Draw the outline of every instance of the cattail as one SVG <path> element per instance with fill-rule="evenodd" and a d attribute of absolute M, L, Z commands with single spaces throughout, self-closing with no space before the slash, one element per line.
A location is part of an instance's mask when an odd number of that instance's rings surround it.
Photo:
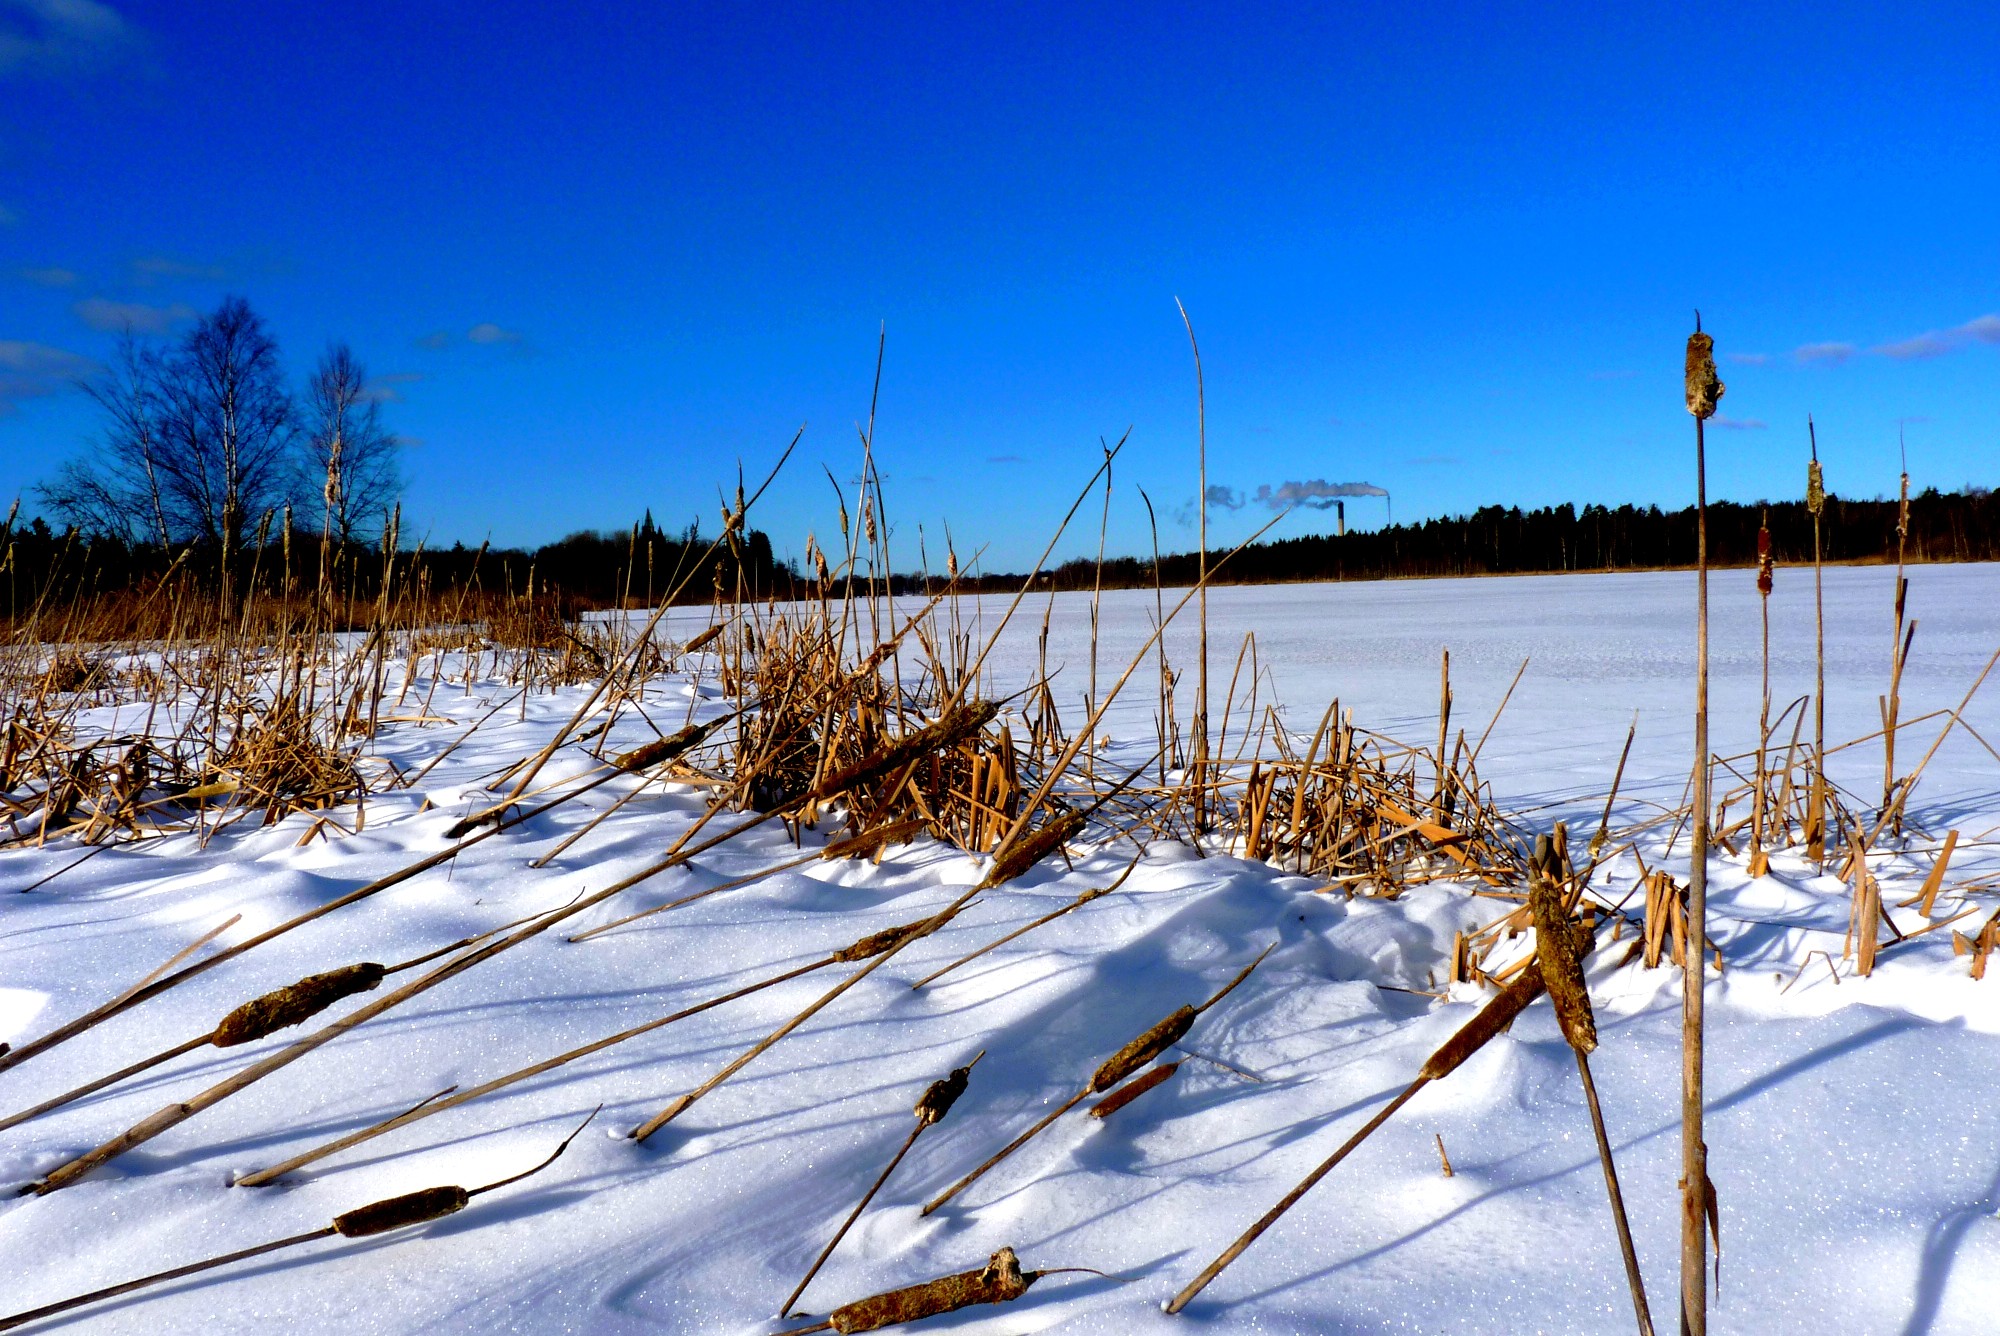
<path fill-rule="evenodd" d="M 525 1180 L 554 1163 L 595 1116 L 595 1110 L 547 1158 L 529 1170 L 471 1190 L 455 1185 L 436 1186 L 371 1203 L 336 1216 L 330 1223 L 315 1230 L 161 1272 L 0 1319 L 0 1330 L 7 1330 L 49 1316 L 168 1281 L 334 1235 L 351 1238 L 369 1237 L 442 1218 L 464 1209 L 473 1197 Z"/>
<path fill-rule="evenodd" d="M 1184 1036 L 1197 1017 L 1217 1004 L 1245 980 L 1275 948 L 1275 942 L 1222 988 L 1198 1006 L 1182 1006 L 1124 1046 L 1097 1068 L 1088 1084 L 922 1208 L 920 1214 L 927 1216 L 945 1204 L 1089 1096 L 1107 1091 Z"/>
<path fill-rule="evenodd" d="M 718 622 L 688 641 L 683 647 L 683 652 L 691 653 L 700 651 L 721 636 L 726 624 Z"/>
<path fill-rule="evenodd" d="M 702 743 L 722 721 L 718 720 L 703 724 L 691 724 L 667 736 L 641 746 L 617 758 L 614 763 L 619 771 L 630 772 L 646 769 L 683 754 Z"/>
<path fill-rule="evenodd" d="M 940 718 L 888 743 L 852 764 L 823 778 L 811 792 L 812 801 L 824 801 L 846 790 L 858 787 L 935 751 L 954 744 L 984 727 L 998 712 L 998 705 L 989 701 L 957 705 Z"/>
<path fill-rule="evenodd" d="M 1713 338 L 1698 331 L 1688 339 L 1686 354 L 1685 390 L 1687 410 L 1698 419 L 1707 419 L 1715 414 L 1718 402 L 1724 395 L 1724 385 L 1718 377 L 1713 357 Z"/>
<path fill-rule="evenodd" d="M 469 1204 L 470 1196 L 466 1189 L 455 1185 L 446 1185 L 421 1190 L 369 1204 L 335 1217 L 332 1223 L 333 1229 L 342 1236 L 352 1238 L 365 1237 L 444 1217 L 457 1212 Z"/>
<path fill-rule="evenodd" d="M 1088 1109 L 1088 1116 L 1101 1120 L 1118 1111 L 1149 1091 L 1164 1083 L 1176 1073 L 1181 1064 L 1177 1062 L 1159 1066 L 1115 1092 Z"/>
<path fill-rule="evenodd" d="M 1129 1042 L 1096 1070 L 1088 1085 L 1089 1093 L 1097 1094 L 1109 1090 L 1183 1037 L 1191 1027 L 1198 1013 L 1192 1005 L 1184 1005 Z"/>
<path fill-rule="evenodd" d="M 834 953 L 833 960 L 841 962 L 850 962 L 870 959 L 906 942 L 928 934 L 939 926 L 934 917 L 890 927 L 868 935 Z"/>
<path fill-rule="evenodd" d="M 1589 931 L 1573 921 L 1564 907 L 1562 894 L 1549 872 L 1553 857 L 1547 836 L 1538 839 L 1528 902 L 1536 930 L 1536 958 L 1544 985 L 1549 993 L 1566 1040 L 1582 1054 L 1596 1050 L 1598 1041 L 1581 958 L 1590 941 Z"/>
<path fill-rule="evenodd" d="M 971 1069 L 985 1056 L 983 1048 L 970 1062 L 953 1070 L 948 1076 L 932 1082 L 919 1097 L 913 1108 L 916 1124 L 889 1162 L 846 1217 L 781 1307 L 780 1316 L 787 1316 L 830 1256 L 924 1131 L 943 1119 L 968 1086 Z"/>
<path fill-rule="evenodd" d="M 982 888 L 996 887 L 1021 875 L 1080 833 L 1088 820 L 1087 813 L 1069 812 L 1061 815 L 1001 852 L 993 861 L 980 884 Z"/>
<path fill-rule="evenodd" d="M 1806 497 L 1806 505 L 1809 513 L 1815 518 L 1820 517 L 1824 511 L 1826 496 L 1823 483 L 1823 471 L 1820 463 L 1816 457 L 1809 461 Z"/>
<path fill-rule="evenodd" d="M 1020 1298 L 1045 1272 L 1024 1272 L 1012 1247 L 1003 1247 L 982 1267 L 863 1299 L 835 1309 L 826 1323 L 836 1333 L 864 1332 L 915 1321 L 981 1303 L 1004 1303 Z"/>
<path fill-rule="evenodd" d="M 382 964 L 364 962 L 310 976 L 246 1002 L 225 1016 L 212 1033 L 211 1043 L 218 1048 L 245 1044 L 301 1023 L 348 996 L 375 989 L 388 972 Z"/>

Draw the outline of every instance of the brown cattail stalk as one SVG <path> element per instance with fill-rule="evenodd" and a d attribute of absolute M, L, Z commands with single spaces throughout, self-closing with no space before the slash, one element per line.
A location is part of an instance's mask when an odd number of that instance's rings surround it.
<path fill-rule="evenodd" d="M 1592 941 L 1589 929 L 1571 919 L 1559 881 L 1565 879 L 1553 843 L 1545 836 L 1539 838 L 1531 864 L 1529 906 L 1536 931 L 1536 960 L 1565 1038 L 1575 1053 L 1591 1119 L 1640 1336 L 1652 1336 L 1653 1327 L 1613 1157 L 1587 1055 L 1597 1047 L 1598 1041 L 1582 960 Z"/>
<path fill-rule="evenodd" d="M 0 1319 L 0 1331 L 8 1330 L 46 1317 L 162 1283 L 337 1234 L 349 1238 L 367 1237 L 438 1219 L 464 1209 L 473 1197 L 523 1180 L 553 1164 L 595 1115 L 595 1111 L 543 1161 L 525 1172 L 470 1190 L 454 1185 L 433 1187 L 374 1202 L 336 1216 L 332 1222 L 315 1230 L 146 1276 Z"/>
<path fill-rule="evenodd" d="M 1708 715 L 1709 655 L 1705 461 L 1705 424 L 1725 391 L 1714 366 L 1712 338 L 1701 332 L 1698 311 L 1697 329 L 1688 342 L 1686 354 L 1686 405 L 1696 424 L 1697 544 L 1697 637 L 1692 844 L 1687 913 L 1693 948 L 1687 952 L 1684 966 L 1683 1081 L 1682 1325 L 1688 1336 L 1706 1336 L 1706 1148 L 1703 1139 L 1703 1055 L 1705 955 L 1700 946 L 1704 933 L 1710 826 L 1710 770 Z"/>
<path fill-rule="evenodd" d="M 1767 511 L 1760 521 L 1757 542 L 1759 561 L 1757 580 L 1761 617 L 1761 686 L 1759 723 L 1753 800 L 1751 853 L 1748 870 L 1750 877 L 1760 877 L 1768 873 L 1768 857 L 1765 846 L 1768 797 L 1767 754 L 1770 726 L 1770 637 L 1769 600 L 1774 586 L 1774 567 Z"/>
<path fill-rule="evenodd" d="M 1808 858 L 1823 865 L 1826 857 L 1826 837 L 1825 824 L 1827 797 L 1824 766 L 1826 752 L 1824 726 L 1825 658 L 1822 540 L 1821 523 L 1826 500 L 1821 466 L 1817 457 L 1815 425 L 1809 414 L 1808 422 L 1810 450 L 1806 502 L 1813 524 L 1816 660 L 1814 703 L 1814 738 L 1804 834 Z"/>
<path fill-rule="evenodd" d="M 780 1308 L 779 1317 L 787 1317 L 821 1267 L 924 1131 L 943 1119 L 967 1087 L 971 1070 L 984 1055 L 983 1048 L 970 1062 L 953 1070 L 947 1077 L 931 1082 L 912 1109 L 918 1121 L 894 1155 L 815 1259 L 802 1279 Z"/>
<path fill-rule="evenodd" d="M 1135 869 L 1144 852 L 1141 848 L 1114 881 L 1105 887 L 1089 889 L 1081 893 L 1070 903 L 1039 917 L 1003 936 L 944 966 L 912 984 L 912 990 L 919 989 L 994 950 L 1042 926 L 1118 889 Z"/>
<path fill-rule="evenodd" d="M 1377 1113 L 1190 1282 L 1164 1308 L 1168 1314 L 1178 1313 L 1336 1166 L 1430 1082 L 1443 1079 L 1508 1026 L 1544 989 L 1539 966 L 1531 960 L 1518 976 L 1426 1060 L 1416 1079 Z"/>
<path fill-rule="evenodd" d="M 879 954 L 919 925 L 905 924 L 863 937 L 856 942 L 826 956 L 570 1050 L 444 1098 L 426 1101 L 397 1115 L 235 1180 L 235 1186 L 262 1187 L 297 1169 L 407 1125 L 435 1115 L 714 1008 L 836 963 L 853 962 Z"/>
<path fill-rule="evenodd" d="M 1050 1112 L 1015 1139 L 922 1208 L 920 1215 L 928 1216 L 965 1189 L 1086 1098 L 1108 1092 L 1185 1035 L 1199 1015 L 1214 1006 L 1242 983 L 1275 947 L 1275 942 L 1220 990 L 1198 1006 L 1183 1005 L 1126 1044 L 1098 1067 L 1087 1084 L 1076 1094 Z"/>
<path fill-rule="evenodd" d="M 1905 576 L 1905 554 L 1909 517 L 1909 480 L 1906 464 L 1900 474 L 1897 526 L 1897 571 L 1894 598 L 1895 628 L 1891 643 L 1892 657 L 1890 686 L 1884 709 L 1884 774 L 1881 810 L 1885 815 L 1892 810 L 1895 785 L 1894 763 L 1897 723 L 1900 706 L 1900 681 L 1909 650 L 1905 630 L 1907 580 Z M 1913 623 L 1908 634 L 1914 636 Z"/>

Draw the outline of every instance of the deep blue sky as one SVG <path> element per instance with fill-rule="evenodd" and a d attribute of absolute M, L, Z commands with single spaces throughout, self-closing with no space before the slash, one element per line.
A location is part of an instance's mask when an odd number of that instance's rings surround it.
<path fill-rule="evenodd" d="M 1192 312 L 1207 368 L 1211 482 L 1245 491 L 1298 479 L 1365 480 L 1391 489 L 1398 519 L 1498 504 L 1684 502 L 1691 495 L 1690 424 L 1680 402 L 1680 348 L 1697 304 L 1724 357 L 1726 430 L 1712 433 L 1712 491 L 1741 499 L 1798 492 L 1810 411 L 1836 492 L 1892 494 L 1899 418 L 1917 486 L 2000 483 L 2000 14 L 1990 1 L 1916 6 L 1766 5 L 1749 17 L 1688 5 L 1187 7 L 1016 5 L 966 18 L 956 7 L 225 3 L 0 0 L 0 505 L 80 447 L 90 420 L 64 376 L 107 354 L 122 317 L 163 327 L 236 291 L 266 314 L 298 371 L 333 337 L 353 342 L 411 445 L 408 513 L 432 541 L 527 543 L 654 513 L 667 526 L 715 516 L 716 486 L 762 469 L 803 421 L 803 449 L 757 519 L 786 552 L 835 524 L 821 465 L 853 475 L 881 321 L 889 328 L 877 446 L 902 551 L 944 526 L 1004 568 L 1030 560 L 1108 438 L 1133 428 L 1114 497 L 1113 548 L 1146 548 L 1140 483 L 1161 507 L 1163 545 L 1192 541 L 1167 515 L 1195 494 L 1194 379 L 1174 296 Z M 1214 521 L 1221 542 L 1269 517 L 1255 502 Z M 1301 511 L 1282 531 L 1329 526 L 1330 515 Z M 1380 502 L 1356 502 L 1349 520 L 1380 522 Z"/>

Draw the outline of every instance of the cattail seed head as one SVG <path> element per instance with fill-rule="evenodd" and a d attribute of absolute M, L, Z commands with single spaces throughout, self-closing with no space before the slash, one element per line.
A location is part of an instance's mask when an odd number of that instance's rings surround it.
<path fill-rule="evenodd" d="M 1091 1107 L 1088 1112 L 1090 1117 L 1101 1120 L 1118 1111 L 1152 1089 L 1162 1084 L 1173 1076 L 1181 1064 L 1177 1062 L 1162 1065 L 1131 1082 Z"/>
<path fill-rule="evenodd" d="M 1536 930 L 1536 959 L 1566 1040 L 1578 1051 L 1586 1054 L 1596 1049 L 1598 1041 L 1581 959 L 1591 943 L 1590 932 L 1566 913 L 1563 893 L 1551 872 L 1554 859 L 1548 837 L 1539 838 L 1531 870 L 1529 906 Z"/>
<path fill-rule="evenodd" d="M 940 1121 L 967 1088 L 971 1064 L 956 1068 L 945 1078 L 932 1082 L 918 1099 L 913 1110 L 919 1122 L 927 1126 Z"/>
<path fill-rule="evenodd" d="M 1806 503 L 1809 513 L 1817 518 L 1823 513 L 1826 496 L 1823 483 L 1823 472 L 1819 462 L 1816 458 L 1809 461 Z"/>
<path fill-rule="evenodd" d="M 1100 1066 L 1092 1076 L 1088 1088 L 1094 1093 L 1100 1093 L 1111 1088 L 1184 1036 L 1191 1027 L 1198 1013 L 1192 1005 L 1184 1005 L 1131 1041 Z"/>
<path fill-rule="evenodd" d="M 862 1332 L 911 1322 L 981 1303 L 1000 1303 L 1020 1298 L 1041 1274 L 1022 1271 L 1012 1247 L 1003 1247 L 982 1267 L 866 1298 L 835 1309 L 829 1316 L 829 1324 L 836 1333 Z"/>
<path fill-rule="evenodd" d="M 917 936 L 926 935 L 927 925 L 934 930 L 934 919 L 923 919 L 884 929 L 863 937 L 852 944 L 834 953 L 833 959 L 842 962 L 866 960 L 882 954 L 906 940 Z"/>
<path fill-rule="evenodd" d="M 1689 337 L 1686 352 L 1685 389 L 1687 410 L 1698 419 L 1707 419 L 1715 413 L 1718 401 L 1724 395 L 1724 386 L 1718 377 L 1713 357 L 1713 340 L 1708 334 L 1697 332 Z"/>
<path fill-rule="evenodd" d="M 373 962 L 357 964 L 303 978 L 295 983 L 260 996 L 232 1010 L 213 1030 L 210 1042 L 218 1048 L 244 1044 L 301 1023 L 347 996 L 374 989 L 386 974 L 385 966 Z"/>
<path fill-rule="evenodd" d="M 1088 821 L 1085 813 L 1068 811 L 1018 841 L 995 857 L 981 883 L 982 889 L 989 889 L 1018 877 L 1080 833 Z"/>
<path fill-rule="evenodd" d="M 369 1236 L 440 1218 L 463 1209 L 469 1203 L 469 1194 L 462 1186 L 446 1185 L 421 1190 L 369 1204 L 335 1217 L 332 1223 L 337 1232 L 345 1237 L 356 1238 Z"/>
<path fill-rule="evenodd" d="M 669 735 L 635 749 L 617 758 L 615 764 L 619 770 L 629 772 L 645 769 L 682 754 L 703 742 L 720 721 L 689 725 Z"/>

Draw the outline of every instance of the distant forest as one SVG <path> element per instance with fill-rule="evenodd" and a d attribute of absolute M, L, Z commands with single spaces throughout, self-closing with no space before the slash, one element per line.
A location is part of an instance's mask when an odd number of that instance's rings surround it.
<path fill-rule="evenodd" d="M 1310 535 L 1256 544 L 1229 558 L 1214 576 L 1220 584 L 1241 584 L 1678 568 L 1694 564 L 1696 534 L 1694 510 L 1564 505 L 1534 510 L 1488 506 L 1468 515 L 1337 535 Z M 549 594 L 573 609 L 648 605 L 679 587 L 679 602 L 793 597 L 808 592 L 800 570 L 775 556 L 768 534 L 752 529 L 740 537 L 735 556 L 691 525 L 677 534 L 658 529 L 649 513 L 629 530 L 582 531 L 534 549 L 452 548 L 403 552 L 397 560 L 397 579 L 424 581 L 434 593 L 468 587 L 490 594 Z M 57 531 L 38 519 L 0 538 L 7 614 L 121 589 L 145 588 L 174 564 L 175 552 L 150 544 Z M 2000 499 L 1985 488 L 1946 493 L 1930 489 L 1911 497 L 1905 552 L 1911 562 L 2000 561 Z M 1709 509 L 1710 558 L 1717 567 L 1754 565 L 1758 526 L 1766 514 L 1780 565 L 1811 562 L 1813 522 L 1802 501 L 1712 504 Z M 1892 500 L 1850 500 L 1829 495 L 1821 521 L 1822 552 L 1834 564 L 1894 561 L 1898 504 Z M 1151 558 L 1107 557 L 1101 572 L 1106 589 L 1192 584 L 1200 568 L 1197 553 L 1183 552 Z M 241 558 L 255 587 L 273 591 L 284 583 L 285 537 L 269 524 L 249 537 Z M 353 596 L 372 597 L 382 562 L 379 546 L 336 545 L 337 583 Z M 293 587 L 315 582 L 322 535 L 298 533 L 289 546 Z M 1094 559 L 1072 560 L 1042 574 L 1044 587 L 1088 590 L 1098 578 Z M 971 593 L 1019 589 L 1026 573 L 963 574 L 959 587 Z M 889 582 L 898 593 L 942 588 L 943 576 L 905 574 Z"/>
<path fill-rule="evenodd" d="M 1696 564 L 1696 516 L 1693 507 L 1673 511 L 1627 505 L 1615 508 L 1566 504 L 1534 510 L 1488 506 L 1466 515 L 1337 535 L 1311 535 L 1258 543 L 1229 558 L 1213 580 L 1230 584 L 1684 568 Z M 1931 489 L 1911 496 L 1905 553 L 1911 562 L 2000 561 L 2000 500 L 1987 488 L 1946 493 Z M 1759 525 L 1767 514 L 1775 560 L 1782 565 L 1810 564 L 1813 553 L 1813 521 L 1803 501 L 1742 504 L 1724 501 L 1708 507 L 1709 559 L 1716 566 L 1755 565 Z M 1822 557 L 1837 564 L 1896 560 L 1898 503 L 1892 500 L 1850 500 L 1828 495 L 1820 523 Z M 1104 587 L 1150 586 L 1155 579 L 1152 560 L 1121 557 L 1104 563 Z M 1159 559 L 1159 581 L 1168 585 L 1191 585 L 1198 577 L 1198 553 L 1176 553 Z M 1066 562 L 1048 576 L 1056 588 L 1092 588 L 1097 570 L 1093 559 Z M 983 576 L 981 588 L 1018 587 L 1021 575 Z"/>

